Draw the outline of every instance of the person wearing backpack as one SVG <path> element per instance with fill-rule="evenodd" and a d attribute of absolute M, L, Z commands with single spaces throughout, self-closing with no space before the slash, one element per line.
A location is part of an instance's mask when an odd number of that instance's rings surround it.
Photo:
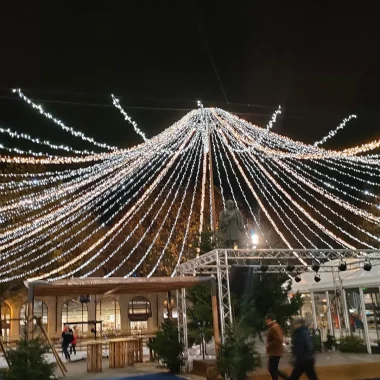
<path fill-rule="evenodd" d="M 318 380 L 317 375 L 315 369 L 315 360 L 312 337 L 309 331 L 303 318 L 296 318 L 293 322 L 294 333 L 292 339 L 292 345 L 293 363 L 294 367 L 292 372 L 289 378 L 291 380 L 299 380 L 303 373 L 307 373 L 306 374 L 310 380 Z"/>

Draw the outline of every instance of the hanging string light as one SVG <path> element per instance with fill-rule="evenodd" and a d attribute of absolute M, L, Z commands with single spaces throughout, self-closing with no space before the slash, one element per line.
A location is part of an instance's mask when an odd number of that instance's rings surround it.
<path fill-rule="evenodd" d="M 103 265 L 113 263 L 106 278 L 129 265 L 122 275 L 131 276 L 149 260 L 148 277 L 152 276 L 172 259 L 170 274 L 175 275 L 177 266 L 184 258 L 191 225 L 196 223 L 195 230 L 201 233 L 213 220 L 212 207 L 211 164 L 215 163 L 215 173 L 220 186 L 223 205 L 228 191 L 238 208 L 238 200 L 242 201 L 265 241 L 270 246 L 254 211 L 254 198 L 262 213 L 282 241 L 305 266 L 309 264 L 299 257 L 295 248 L 341 247 L 353 249 L 372 248 L 378 244 L 380 237 L 369 226 L 379 226 L 380 218 L 372 209 L 378 206 L 377 201 L 380 197 L 372 188 L 380 186 L 380 158 L 373 150 L 380 147 L 380 140 L 342 150 L 322 149 L 321 145 L 337 134 L 354 115 L 346 119 L 323 139 L 311 145 L 289 139 L 271 131 L 282 108 L 276 111 L 265 128 L 261 128 L 218 108 L 205 108 L 202 104 L 161 133 L 149 139 L 124 110 L 116 97 L 112 96 L 114 104 L 145 142 L 128 149 L 120 149 L 98 142 L 70 128 L 34 103 L 19 90 L 14 90 L 25 102 L 72 135 L 108 151 L 101 153 L 77 150 L 65 145 L 56 144 L 8 129 L 0 128 L 0 132 L 18 140 L 72 153 L 70 156 L 57 156 L 10 147 L 3 147 L 0 162 L 39 165 L 56 165 L 59 170 L 36 173 L 0 173 L 0 196 L 4 198 L 0 205 L 1 218 L 0 223 L 0 283 L 28 277 L 52 281 L 78 275 L 85 277 L 95 274 Z M 179 227 L 181 239 L 177 244 L 178 257 L 170 258 L 168 252 Z M 121 258 L 118 254 L 133 238 L 133 246 Z M 161 246 L 157 244 L 158 238 L 165 227 L 167 232 Z M 179 222 L 186 209 L 186 223 Z M 210 217 L 204 215 L 208 206 L 210 200 Z M 136 253 L 145 244 L 142 256 Z M 200 200 L 199 209 L 195 210 L 196 199 Z"/>

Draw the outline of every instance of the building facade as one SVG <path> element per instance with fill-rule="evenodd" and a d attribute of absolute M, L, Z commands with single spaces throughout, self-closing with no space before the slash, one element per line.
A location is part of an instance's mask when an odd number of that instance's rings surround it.
<path fill-rule="evenodd" d="M 146 334 L 154 333 L 167 315 L 167 295 L 162 293 L 151 293 L 147 294 L 127 294 L 107 296 L 82 296 L 74 295 L 70 297 L 36 297 L 34 301 L 34 315 L 42 318 L 43 324 L 50 338 L 60 338 L 64 324 L 67 323 L 72 327 L 76 326 L 79 336 L 93 338 L 96 330 L 97 337 L 106 337 L 123 335 Z M 7 341 L 15 341 L 25 334 L 26 330 L 27 295 L 24 293 L 13 299 L 6 300 L 1 309 L 1 325 L 3 339 Z M 173 312 L 174 319 L 176 312 L 174 307 Z M 35 330 L 38 335 L 38 327 L 36 326 Z"/>

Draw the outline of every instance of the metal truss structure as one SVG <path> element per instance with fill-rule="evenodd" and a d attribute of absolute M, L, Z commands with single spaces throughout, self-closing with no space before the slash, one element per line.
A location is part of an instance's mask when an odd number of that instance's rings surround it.
<path fill-rule="evenodd" d="M 254 273 L 286 273 L 291 265 L 294 273 L 311 272 L 314 264 L 319 263 L 319 272 L 332 272 L 335 295 L 334 301 L 339 317 L 340 330 L 342 335 L 344 329 L 348 329 L 347 317 L 342 306 L 342 298 L 344 294 L 337 264 L 330 261 L 335 260 L 352 259 L 347 263 L 347 271 L 363 267 L 364 263 L 369 260 L 373 266 L 380 265 L 380 250 L 373 249 L 369 250 L 339 249 L 256 249 L 252 250 L 228 249 L 217 249 L 181 264 L 177 268 L 177 276 L 212 275 L 216 277 L 218 285 L 219 318 L 221 333 L 221 341 L 223 342 L 226 328 L 233 320 L 230 289 L 230 269 L 234 266 L 243 266 L 251 268 Z M 187 351 L 187 328 L 186 305 L 186 295 L 185 290 L 181 290 L 177 292 L 178 310 L 178 323 L 180 335 L 180 340 L 184 343 Z M 300 264 L 301 258 L 307 265 Z"/>

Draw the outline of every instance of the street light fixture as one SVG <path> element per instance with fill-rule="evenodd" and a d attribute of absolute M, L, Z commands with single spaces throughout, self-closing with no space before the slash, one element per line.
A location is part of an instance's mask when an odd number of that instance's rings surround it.
<path fill-rule="evenodd" d="M 259 242 L 259 238 L 257 234 L 253 231 L 251 235 L 251 239 L 252 245 L 254 249 L 258 246 Z"/>

